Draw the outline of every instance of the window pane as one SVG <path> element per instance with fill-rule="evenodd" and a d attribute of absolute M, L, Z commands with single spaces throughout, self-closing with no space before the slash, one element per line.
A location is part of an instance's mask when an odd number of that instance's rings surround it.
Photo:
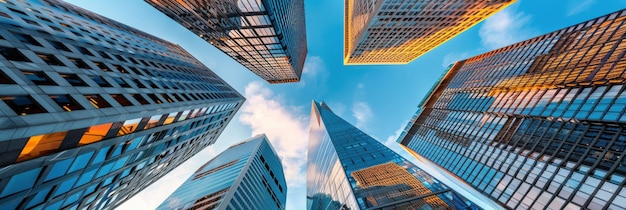
<path fill-rule="evenodd" d="M 171 123 L 174 122 L 175 119 L 178 113 L 179 112 L 173 112 L 169 114 L 167 118 L 163 124 L 166 125 Z"/>
<path fill-rule="evenodd" d="M 39 106 L 39 104 L 35 103 L 33 99 L 29 96 L 0 96 L 0 100 L 1 99 L 19 115 L 23 115 L 41 113 L 46 112 L 44 109 Z"/>
<path fill-rule="evenodd" d="M 36 53 L 44 62 L 50 65 L 63 66 L 65 66 L 57 57 L 51 54 L 40 53 Z"/>
<path fill-rule="evenodd" d="M 100 86 L 103 87 L 112 87 L 112 85 L 110 84 L 100 76 L 93 76 L 89 78 L 93 79 L 92 80 Z"/>
<path fill-rule="evenodd" d="M 17 161 L 19 162 L 49 154 L 57 151 L 59 147 L 64 139 L 68 131 L 64 131 L 50 134 L 44 134 L 30 137 L 28 141 L 19 156 Z"/>
<path fill-rule="evenodd" d="M 150 103 L 144 98 L 144 97 L 139 94 L 131 94 L 131 96 L 141 104 L 143 105 L 148 104 Z"/>
<path fill-rule="evenodd" d="M 10 79 L 5 73 L 0 70 L 0 84 L 15 84 L 15 82 Z"/>
<path fill-rule="evenodd" d="M 53 100 L 66 111 L 71 112 L 69 111 L 77 110 L 81 110 L 85 109 L 76 102 L 74 100 L 70 95 L 52 95 L 49 97 Z"/>
<path fill-rule="evenodd" d="M 148 129 L 158 126 L 157 124 L 160 120 L 162 115 L 155 115 L 151 117 L 148 122 L 144 128 L 144 129 Z"/>
<path fill-rule="evenodd" d="M 128 134 L 132 133 L 137 129 L 138 125 L 141 120 L 141 118 L 136 118 L 138 119 L 134 119 L 125 121 L 123 125 L 118 132 L 117 136 L 127 135 Z"/>
<path fill-rule="evenodd" d="M 80 155 L 75 158 L 74 162 L 70 168 L 69 169 L 68 173 L 70 173 L 83 168 L 85 167 L 91 158 L 94 152 L 92 151 L 93 152 L 88 152 Z"/>
<path fill-rule="evenodd" d="M 0 195 L 0 196 L 4 196 L 8 195 L 24 190 L 28 189 L 34 186 L 35 182 L 37 179 L 41 170 L 41 168 L 38 168 L 18 174 L 14 175 L 9 181 Z"/>
<path fill-rule="evenodd" d="M 60 74 L 61 77 L 65 78 L 65 80 L 73 86 L 87 86 L 87 84 L 75 74 Z"/>
<path fill-rule="evenodd" d="M 112 123 L 108 123 L 106 124 L 102 124 L 89 127 L 83 135 L 78 144 L 78 146 L 88 144 L 99 141 L 103 139 L 110 129 L 112 125 Z"/>
<path fill-rule="evenodd" d="M 16 48 L 12 48 L 2 47 L 0 45 L 0 55 L 2 55 L 5 59 L 13 61 L 19 61 L 30 62 L 30 59 L 29 59 L 25 56 Z"/>
<path fill-rule="evenodd" d="M 114 98 L 120 105 L 125 106 L 131 106 L 133 105 L 127 98 L 120 94 L 111 94 L 110 96 Z"/>
<path fill-rule="evenodd" d="M 67 159 L 58 162 L 54 164 L 52 168 L 46 177 L 44 181 L 48 181 L 61 176 L 65 174 L 71 163 L 72 163 L 73 159 Z"/>
<path fill-rule="evenodd" d="M 31 80 L 34 84 L 39 85 L 56 85 L 55 83 L 51 81 L 45 73 L 41 72 L 36 72 L 22 71 L 22 72 L 26 77 L 27 79 Z"/>
<path fill-rule="evenodd" d="M 85 98 L 96 108 L 107 108 L 112 106 L 104 99 L 99 95 L 85 95 Z"/>

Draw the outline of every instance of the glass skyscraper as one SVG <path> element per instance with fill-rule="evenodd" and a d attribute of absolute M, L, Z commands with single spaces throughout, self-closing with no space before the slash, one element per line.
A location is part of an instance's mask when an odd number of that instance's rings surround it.
<path fill-rule="evenodd" d="M 475 0 L 471 1 L 461 0 L 432 1 L 426 0 L 398 1 L 394 0 L 345 0 L 344 23 L 344 64 L 350 65 L 363 64 L 406 64 L 447 41 L 498 11 L 513 3 L 516 0 Z"/>
<path fill-rule="evenodd" d="M 398 141 L 403 145 L 440 165 L 464 180 L 486 195 L 511 209 L 626 209 L 626 128 L 626 91 L 624 87 L 626 75 L 626 9 L 461 61 L 455 63 L 420 105 L 420 109 Z"/>
<path fill-rule="evenodd" d="M 160 205 L 157 209 L 208 209 L 229 210 L 244 209 L 249 210 L 256 209 L 260 210 L 285 209 L 286 195 L 287 189 L 281 161 L 266 136 L 261 134 L 230 147 L 203 165 Z"/>
<path fill-rule="evenodd" d="M 204 1 L 186 0 L 144 0 L 148 3 L 225 53 L 269 83 L 278 83 L 299 82 L 307 52 L 307 47 L 304 11 L 304 0 L 208 0 Z"/>
<path fill-rule="evenodd" d="M 120 204 L 207 146 L 213 144 L 245 99 L 236 91 L 179 46 L 72 5 L 57 0 L 33 0 L 27 1 L 1 0 L 0 8 L 0 209 L 110 209 Z"/>
<path fill-rule="evenodd" d="M 448 187 L 371 137 L 334 114 L 324 102 L 317 104 L 314 100 L 311 113 L 307 171 L 307 196 L 308 208 L 318 210 L 355 209 L 481 209 L 464 198 Z"/>

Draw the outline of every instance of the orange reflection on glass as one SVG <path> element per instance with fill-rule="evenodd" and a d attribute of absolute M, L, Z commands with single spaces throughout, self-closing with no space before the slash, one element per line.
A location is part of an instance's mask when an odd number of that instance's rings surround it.
<path fill-rule="evenodd" d="M 177 115 L 177 112 L 173 112 L 169 114 L 167 118 L 164 122 L 163 125 L 172 124 L 170 123 L 174 122 L 175 119 Z"/>
<path fill-rule="evenodd" d="M 132 133 L 137 129 L 138 125 L 141 120 L 141 118 L 136 118 L 138 119 L 133 119 L 125 121 L 123 125 L 118 132 L 117 136 L 119 136 L 126 135 Z"/>
<path fill-rule="evenodd" d="M 144 128 L 145 129 L 143 130 L 148 129 L 158 126 L 158 122 L 160 121 L 162 115 L 155 115 L 151 117 L 148 122 Z"/>
<path fill-rule="evenodd" d="M 107 124 L 102 124 L 89 127 L 83 135 L 81 139 L 79 141 L 78 146 L 88 144 L 99 141 L 103 139 L 110 129 L 112 125 L 112 123 L 105 123 Z"/>
<path fill-rule="evenodd" d="M 19 156 L 17 161 L 20 162 L 26 160 L 31 159 L 48 154 L 55 152 L 59 148 L 67 133 L 67 130 L 62 132 L 58 132 L 49 134 L 44 134 L 30 137 L 28 141 Z"/>

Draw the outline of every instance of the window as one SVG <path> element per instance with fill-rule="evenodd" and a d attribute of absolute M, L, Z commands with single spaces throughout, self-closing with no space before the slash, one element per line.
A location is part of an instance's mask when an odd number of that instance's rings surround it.
<path fill-rule="evenodd" d="M 120 105 L 125 106 L 132 106 L 133 104 L 125 97 L 121 94 L 110 94 L 110 96 L 114 98 Z"/>
<path fill-rule="evenodd" d="M 77 58 L 68 57 L 68 60 L 74 64 L 77 68 L 87 69 L 91 69 L 91 67 L 81 59 Z"/>
<path fill-rule="evenodd" d="M 95 125 L 88 128 L 85 132 L 82 137 L 79 141 L 78 146 L 80 146 L 88 144 L 102 140 L 106 135 L 109 131 L 112 125 L 112 123 L 107 123 L 105 124 Z"/>
<path fill-rule="evenodd" d="M 103 108 L 107 108 L 112 106 L 104 99 L 99 95 L 95 94 L 93 95 L 84 95 L 84 96 L 96 109 Z"/>
<path fill-rule="evenodd" d="M 91 158 L 94 152 L 92 151 L 90 152 L 88 152 L 78 155 L 75 159 L 73 163 L 70 167 L 68 173 L 70 173 L 84 168 L 87 164 Z"/>
<path fill-rule="evenodd" d="M 170 102 L 170 103 L 174 102 L 167 94 L 163 93 L 160 95 L 167 100 L 166 101 Z"/>
<path fill-rule="evenodd" d="M 151 104 L 142 96 L 140 95 L 142 94 L 131 94 L 131 96 L 141 104 L 143 105 L 147 104 Z"/>
<path fill-rule="evenodd" d="M 36 53 L 44 62 L 50 65 L 63 66 L 65 66 L 57 57 L 51 54 L 40 53 Z"/>
<path fill-rule="evenodd" d="M 51 95 L 50 98 L 54 101 L 66 111 L 70 112 L 74 110 L 83 110 L 84 108 L 77 103 L 70 95 Z"/>
<path fill-rule="evenodd" d="M 159 122 L 162 116 L 163 115 L 155 115 L 151 117 L 150 118 L 147 124 L 145 125 L 144 130 L 147 129 L 148 129 L 158 126 L 158 122 Z"/>
<path fill-rule="evenodd" d="M 87 86 L 87 85 L 78 75 L 74 74 L 60 74 L 61 77 L 65 78 L 66 81 L 73 86 Z"/>
<path fill-rule="evenodd" d="M 28 189 L 34 186 L 35 182 L 37 179 L 42 168 L 37 168 L 28 171 L 17 174 L 12 177 L 4 188 L 0 196 L 4 196 L 8 195 L 24 190 Z"/>
<path fill-rule="evenodd" d="M 15 36 L 20 42 L 30 44 L 36 46 L 41 46 L 39 47 L 43 46 L 31 36 L 29 35 L 19 33 L 15 33 Z"/>
<path fill-rule="evenodd" d="M 91 56 L 94 56 L 87 48 L 83 47 L 79 47 L 81 46 L 77 47 L 80 52 L 80 53 Z"/>
<path fill-rule="evenodd" d="M 178 113 L 179 112 L 173 112 L 169 114 L 168 115 L 166 119 L 163 124 L 164 125 L 171 124 L 175 120 Z"/>
<path fill-rule="evenodd" d="M 71 159 L 67 159 L 59 161 L 53 165 L 50 171 L 46 177 L 44 181 L 48 181 L 59 177 L 65 174 L 67 170 L 70 166 L 73 160 L 73 158 Z"/>
<path fill-rule="evenodd" d="M 120 65 L 113 65 L 115 69 L 117 69 L 119 72 L 128 74 L 129 72 Z"/>
<path fill-rule="evenodd" d="M 137 79 L 133 79 L 133 81 L 137 86 L 139 88 L 146 88 L 146 86 Z M 1 77 L 0 79 L 0 84 L 1 82 Z"/>
<path fill-rule="evenodd" d="M 22 71 L 22 72 L 26 77 L 28 79 L 37 85 L 56 85 L 55 83 L 51 81 L 47 75 L 43 72 L 36 72 Z"/>
<path fill-rule="evenodd" d="M 0 55 L 2 55 L 5 59 L 13 61 L 18 61 L 31 62 L 30 59 L 29 59 L 25 56 L 16 48 L 9 48 L 0 46 Z"/>
<path fill-rule="evenodd" d="M 164 103 L 154 94 L 148 94 L 149 98 L 151 98 L 155 103 L 159 104 Z"/>
<path fill-rule="evenodd" d="M 0 84 L 15 84 L 15 82 L 11 79 L 1 70 L 0 71 Z"/>
<path fill-rule="evenodd" d="M 135 132 L 141 120 L 141 118 L 137 118 L 137 119 L 126 120 L 118 132 L 117 136 L 120 136 L 129 134 Z"/>
<path fill-rule="evenodd" d="M 130 88 L 130 85 L 125 81 L 121 78 L 119 77 L 113 77 L 113 79 L 116 83 L 122 87 Z"/>
<path fill-rule="evenodd" d="M 56 49 L 65 51 L 70 52 L 71 52 L 69 48 L 68 48 L 62 43 L 61 42 L 48 40 L 49 43 Z"/>
<path fill-rule="evenodd" d="M 16 114 L 21 115 L 33 114 L 47 112 L 29 96 L 0 96 L 0 100 L 1 99 L 10 107 L 14 110 Z"/>
<path fill-rule="evenodd" d="M 111 71 L 109 67 L 105 64 L 101 62 L 92 62 L 97 66 L 101 69 L 101 70 L 105 72 L 110 71 Z"/>
<path fill-rule="evenodd" d="M 111 57 L 109 55 L 102 51 L 98 51 L 99 54 L 104 58 L 111 59 Z"/>
<path fill-rule="evenodd" d="M 31 159 L 38 157 L 56 152 L 60 146 L 64 139 L 68 131 L 62 131 L 64 132 L 59 132 L 48 134 L 44 134 L 30 137 L 28 141 L 21 152 L 17 160 L 19 162 Z"/>
<path fill-rule="evenodd" d="M 100 86 L 103 87 L 112 87 L 112 85 L 107 82 L 103 77 L 99 76 L 91 76 L 93 77 L 89 77 Z"/>

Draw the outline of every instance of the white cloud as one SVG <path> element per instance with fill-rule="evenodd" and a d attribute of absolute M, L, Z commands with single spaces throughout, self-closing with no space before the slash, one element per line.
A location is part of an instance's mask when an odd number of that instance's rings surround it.
<path fill-rule="evenodd" d="M 408 123 L 408 121 L 404 121 L 400 126 L 395 132 L 394 134 L 389 136 L 383 144 L 384 144 L 389 147 L 392 147 L 397 146 L 397 140 L 400 136 L 402 132 Z"/>
<path fill-rule="evenodd" d="M 532 17 L 521 12 L 518 12 L 516 6 L 511 6 L 497 13 L 485 20 L 479 30 L 479 36 L 480 36 L 482 45 L 491 50 L 515 43 L 531 37 L 535 30 L 530 28 L 527 26 L 531 21 Z"/>
<path fill-rule="evenodd" d="M 265 133 L 276 151 L 282 159 L 286 179 L 288 186 L 302 186 L 305 182 L 306 147 L 308 138 L 308 115 L 303 115 L 298 107 L 286 105 L 282 98 L 276 95 L 262 83 L 254 81 L 248 84 L 245 89 L 245 96 L 247 100 L 240 110 L 240 114 L 239 121 L 243 124 L 251 127 L 253 135 Z"/>
<path fill-rule="evenodd" d="M 356 118 L 356 122 L 355 126 L 360 129 L 364 130 L 365 126 L 373 117 L 373 113 L 371 109 L 367 103 L 363 102 L 355 102 L 352 108 L 352 113 L 355 118 Z"/>
<path fill-rule="evenodd" d="M 596 0 L 581 0 L 577 1 L 569 1 L 567 5 L 567 9 L 566 16 L 572 16 L 578 14 L 587 10 L 591 8 L 592 5 L 596 3 Z"/>
<path fill-rule="evenodd" d="M 317 76 L 324 68 L 323 60 L 318 56 L 311 56 L 306 59 L 303 69 L 303 74 L 312 76 L 313 77 Z"/>
<path fill-rule="evenodd" d="M 464 52 L 460 53 L 456 52 L 452 52 L 444 56 L 442 64 L 442 67 L 446 68 L 450 65 L 455 63 L 455 62 L 469 58 L 469 52 Z"/>

